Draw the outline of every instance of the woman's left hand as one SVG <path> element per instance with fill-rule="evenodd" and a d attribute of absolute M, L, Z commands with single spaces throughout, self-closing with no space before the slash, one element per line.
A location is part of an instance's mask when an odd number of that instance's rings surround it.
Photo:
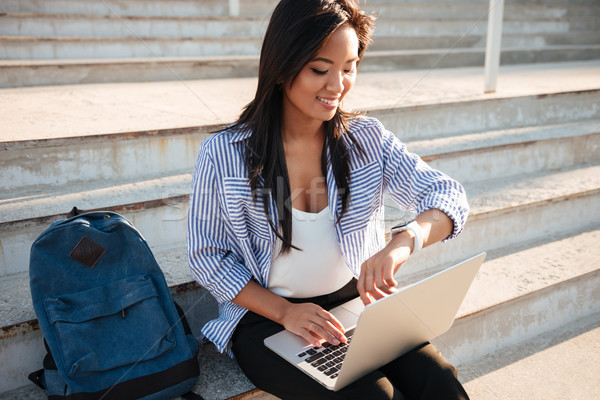
<path fill-rule="evenodd" d="M 399 240 L 394 239 L 383 249 L 364 262 L 361 267 L 361 270 L 357 285 L 358 291 L 362 300 L 365 305 L 369 304 L 394 292 L 397 282 L 393 276 L 398 269 L 408 258 L 411 252 L 411 248 L 407 245 L 405 245 Z"/>

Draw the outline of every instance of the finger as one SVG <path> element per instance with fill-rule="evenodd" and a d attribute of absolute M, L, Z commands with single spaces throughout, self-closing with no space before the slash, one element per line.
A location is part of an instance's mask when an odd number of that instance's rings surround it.
<path fill-rule="evenodd" d="M 313 334 L 332 344 L 336 345 L 340 343 L 340 342 L 333 334 L 326 330 L 323 326 L 313 322 L 309 325 L 307 329 Z"/>
<path fill-rule="evenodd" d="M 300 336 L 307 341 L 310 346 L 314 347 L 320 347 L 321 343 L 319 339 L 313 335 L 307 330 L 305 329 L 301 329 L 301 331 L 296 335 Z"/>
<path fill-rule="evenodd" d="M 369 266 L 366 270 L 365 273 L 365 287 L 367 292 L 371 292 L 374 287 L 375 281 L 375 275 L 372 267 Z"/>
<path fill-rule="evenodd" d="M 373 287 L 368 293 L 374 300 L 378 300 L 382 298 L 386 297 L 387 293 L 384 292 L 380 290 L 376 287 Z"/>
<path fill-rule="evenodd" d="M 322 328 L 333 338 L 337 339 L 339 343 L 334 343 L 327 337 L 323 337 L 327 340 L 333 344 L 339 344 L 340 341 L 346 343 L 347 339 L 344 334 L 345 331 L 343 326 L 340 321 L 336 319 L 334 315 L 330 313 L 323 309 L 320 309 L 318 315 L 321 319 L 318 321 L 313 321 L 316 323 Z"/>
<path fill-rule="evenodd" d="M 375 280 L 374 285 L 379 291 L 384 293 L 389 294 L 389 286 L 384 277 L 385 273 L 385 269 L 383 270 L 382 270 L 380 274 L 376 274 L 375 276 Z"/>
<path fill-rule="evenodd" d="M 347 339 L 345 335 L 345 331 L 343 326 L 334 316 L 330 314 L 332 319 L 325 320 L 323 326 L 326 330 L 328 332 L 340 342 L 347 343 Z M 335 342 L 331 344 L 336 344 Z"/>
<path fill-rule="evenodd" d="M 376 284 L 376 276 L 374 273 L 372 268 L 368 268 L 366 272 L 365 279 L 365 291 L 375 300 L 385 297 L 385 293 L 378 288 Z"/>
<path fill-rule="evenodd" d="M 361 267 L 361 271 L 357 284 L 357 290 L 362 301 L 364 305 L 368 305 L 372 302 L 367 293 L 365 286 L 365 271 L 364 264 L 362 269 Z"/>
<path fill-rule="evenodd" d="M 341 322 L 332 314 L 329 312 L 323 309 L 322 308 L 319 312 L 319 316 L 320 316 L 331 323 L 339 330 L 345 333 L 345 329 Z"/>
<path fill-rule="evenodd" d="M 398 283 L 395 278 L 394 275 L 393 268 L 385 268 L 383 272 L 383 278 L 388 288 L 392 289 L 396 287 Z"/>

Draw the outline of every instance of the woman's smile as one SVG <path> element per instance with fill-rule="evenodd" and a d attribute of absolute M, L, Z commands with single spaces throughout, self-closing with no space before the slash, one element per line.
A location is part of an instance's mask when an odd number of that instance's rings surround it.
<path fill-rule="evenodd" d="M 337 97 L 331 98 L 321 97 L 317 96 L 317 99 L 322 105 L 324 107 L 328 110 L 334 110 L 338 107 L 339 103 L 338 99 Z"/>

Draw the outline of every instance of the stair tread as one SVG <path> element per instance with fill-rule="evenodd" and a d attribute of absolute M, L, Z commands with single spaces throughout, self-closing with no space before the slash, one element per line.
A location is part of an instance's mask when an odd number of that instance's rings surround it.
<path fill-rule="evenodd" d="M 122 20 L 153 20 L 176 21 L 183 20 L 196 21 L 211 20 L 236 22 L 237 21 L 249 21 L 264 22 L 266 16 L 248 16 L 194 15 L 132 15 L 108 14 L 99 14 L 67 13 L 63 12 L 51 13 L 45 13 L 25 11 L 9 11 L 7 12 L 0 12 L 0 16 L 4 18 L 11 18 L 34 19 L 38 18 L 59 19 L 107 20 L 121 21 Z M 482 17 L 468 16 L 461 15 L 455 18 L 418 16 L 391 16 L 383 15 L 378 18 L 378 21 L 394 23 L 399 22 L 411 21 L 418 22 L 429 21 L 453 23 L 463 23 L 480 22 Z M 531 23 L 542 22 L 552 22 L 568 20 L 591 20 L 595 17 L 587 15 L 568 15 L 563 17 L 553 16 L 530 16 L 526 21 Z M 504 21 L 510 22 L 519 22 L 523 20 L 522 16 L 512 16 L 510 13 L 505 15 Z M 483 5 L 483 11 L 486 11 L 487 6 Z"/>
<path fill-rule="evenodd" d="M 98 182 L 77 183 L 76 185 L 56 186 L 41 185 L 35 188 L 29 188 L 23 191 L 0 194 L 0 224 L 15 221 L 65 214 L 75 205 L 82 210 L 109 209 L 134 204 L 142 205 L 147 202 L 176 198 L 189 195 L 192 176 L 190 172 L 160 178 L 144 179 L 132 182 L 116 182 L 103 180 Z"/>
<path fill-rule="evenodd" d="M 510 301 L 519 297 L 559 283 L 600 269 L 600 246 L 596 246 L 600 238 L 600 228 L 589 226 L 589 230 L 568 236 L 555 234 L 544 240 L 538 240 L 518 246 L 489 251 L 486 260 L 475 279 L 458 313 L 458 318 L 470 315 L 499 304 Z"/>
<path fill-rule="evenodd" d="M 99 42 L 120 40 L 123 41 L 137 41 L 141 40 L 148 41 L 173 40 L 177 41 L 182 40 L 231 41 L 240 40 L 263 40 L 261 35 L 216 36 L 144 36 L 142 35 L 133 37 L 129 36 L 89 36 L 67 35 L 52 35 L 54 36 L 31 34 L 18 34 L 14 35 L 0 35 L 0 41 L 21 41 L 32 40 L 55 41 L 80 41 Z M 508 33 L 502 37 L 553 36 L 574 36 L 586 33 L 586 34 L 598 36 L 600 32 L 595 30 L 588 31 L 566 32 L 536 32 Z M 437 34 L 414 36 L 409 37 L 414 39 L 423 38 L 452 38 L 479 37 L 485 36 L 485 33 L 473 33 L 468 35 L 452 34 L 443 33 Z M 375 34 L 372 39 L 396 39 L 401 40 L 407 37 L 390 34 L 383 34 L 379 35 Z"/>
<path fill-rule="evenodd" d="M 191 56 L 169 56 L 112 58 L 107 57 L 91 58 L 62 58 L 40 59 L 8 59 L 0 60 L 0 67 L 11 66 L 43 66 L 66 65 L 139 64 L 163 62 L 208 62 L 214 60 L 258 60 L 260 54 L 223 55 Z M 410 55 L 433 55 L 457 53 L 470 53 L 477 54 L 485 52 L 485 46 L 477 47 L 464 47 L 454 46 L 450 48 L 403 49 L 393 50 L 369 50 L 365 55 L 365 60 L 378 57 Z M 72 41 L 99 41 L 124 40 L 129 39 L 138 41 L 145 37 L 90 37 L 57 35 L 56 37 L 44 36 L 24 36 L 14 37 L 0 36 L 0 40 L 7 37 L 7 41 L 36 40 L 49 41 L 53 40 Z M 525 47 L 503 47 L 502 52 L 518 52 L 581 49 L 599 49 L 600 44 L 559 44 Z M 238 36 L 226 37 L 214 37 L 210 38 L 198 36 L 167 37 L 160 36 L 148 38 L 150 40 L 195 40 L 228 41 L 239 40 Z M 245 40 L 251 40 L 252 36 L 244 36 Z M 428 37 L 423 34 L 417 37 Z"/>
<path fill-rule="evenodd" d="M 580 399 L 600 398 L 600 388 L 597 384 L 597 377 L 600 373 L 599 365 L 597 360 L 600 355 L 600 314 L 594 314 L 563 327 L 540 335 L 524 343 L 504 349 L 502 353 L 490 355 L 471 363 L 458 365 L 459 377 L 470 397 L 476 399 L 546 399 L 550 400 L 567 398 Z M 231 381 L 225 380 L 235 376 L 236 387 L 240 393 L 246 389 L 251 390 L 252 386 L 237 369 L 237 365 L 229 360 L 219 360 L 222 356 L 210 352 L 200 354 L 200 360 L 212 369 L 201 369 L 201 377 L 194 391 L 200 394 L 207 400 L 218 400 L 226 398 L 226 393 L 231 391 Z M 4 393 L 0 393 L 0 400 L 46 400 L 46 394 L 32 384 L 24 387 Z M 275 400 L 276 398 L 263 392 L 257 391 L 251 394 L 244 395 L 243 399 L 262 400 Z M 210 359 L 217 359 L 219 365 Z"/>
<path fill-rule="evenodd" d="M 590 399 L 600 397 L 600 390 L 595 380 L 600 372 L 597 360 L 600 355 L 600 314 L 594 314 L 561 328 L 545 333 L 518 345 L 508 347 L 500 354 L 494 354 L 467 364 L 458 364 L 459 378 L 471 398 L 484 399 L 557 399 L 567 398 Z M 200 379 L 194 391 L 202 395 L 207 400 L 223 399 L 231 389 L 231 381 L 226 380 L 236 375 L 236 387 L 239 392 L 251 390 L 252 386 L 239 371 L 236 364 L 209 350 L 199 356 L 203 366 Z M 46 398 L 45 393 L 32 384 L 12 391 L 0 394 L 0 400 L 42 400 Z M 263 392 L 256 392 L 244 395 L 243 399 L 262 400 L 277 399 Z"/>
<path fill-rule="evenodd" d="M 596 246 L 600 237 L 600 229 L 586 226 L 582 231 L 557 234 L 551 235 L 543 240 L 539 239 L 516 246 L 491 251 L 459 311 L 459 315 L 464 316 L 545 287 L 599 269 L 597 261 L 600 257 L 600 247 Z M 35 319 L 30 299 L 28 273 L 21 273 L 0 279 L 0 327 L 5 327 Z M 194 281 L 188 269 L 184 245 L 167 249 L 155 249 L 154 254 L 163 271 L 170 287 Z M 400 282 L 409 283 L 401 268 L 397 277 Z"/>
<path fill-rule="evenodd" d="M 432 138 L 424 140 L 405 142 L 409 150 L 423 157 L 468 150 L 521 143 L 591 134 L 600 133 L 600 119 L 592 119 L 585 121 L 580 121 L 556 124 L 530 126 L 519 128 L 503 129 L 493 130 L 477 133 L 466 133 L 462 135 L 455 135 L 450 137 Z"/>
<path fill-rule="evenodd" d="M 600 165 L 595 164 L 553 171 L 546 171 L 523 175 L 496 179 L 465 185 L 465 189 L 471 206 L 471 217 L 487 213 L 502 211 L 506 209 L 539 203 L 547 201 L 553 201 L 585 194 L 598 192 L 600 188 Z"/>
<path fill-rule="evenodd" d="M 600 314 L 597 313 L 557 329 L 543 334 L 524 343 L 504 349 L 500 352 L 485 357 L 477 361 L 459 367 L 459 377 L 470 397 L 476 399 L 529 399 L 533 400 L 544 399 L 600 399 L 600 387 L 597 379 L 600 374 L 600 365 L 598 361 L 600 354 Z"/>
<path fill-rule="evenodd" d="M 0 194 L 0 224 L 11 224 L 41 219 L 40 223 L 46 223 L 48 217 L 53 218 L 66 213 L 73 205 L 83 210 L 95 210 L 99 209 L 118 210 L 128 208 L 141 209 L 167 205 L 176 205 L 188 200 L 192 171 L 165 177 L 118 183 L 105 181 L 71 184 L 64 186 L 41 186 L 23 191 Z M 471 217 L 485 213 L 502 211 L 506 209 L 557 199 L 583 195 L 600 190 L 600 165 L 592 164 L 574 166 L 565 169 L 546 171 L 494 179 L 464 185 L 471 207 Z"/>
<path fill-rule="evenodd" d="M 78 19 L 87 20 L 109 20 L 118 22 L 125 20 L 176 21 L 227 21 L 231 22 L 246 21 L 254 21 L 258 23 L 265 21 L 265 17 L 257 16 L 221 16 L 217 15 L 203 16 L 188 15 L 184 16 L 144 15 L 123 15 L 107 14 L 103 15 L 95 14 L 80 14 L 58 13 L 52 14 L 48 13 L 24 12 L 11 11 L 9 12 L 0 12 L 0 17 L 15 19 L 21 18 L 26 19 L 35 19 L 39 18 L 54 19 L 69 19 L 74 20 Z"/>
<path fill-rule="evenodd" d="M 132 132 L 190 126 L 222 124 L 234 121 L 241 110 L 253 97 L 256 86 L 256 78 L 218 79 L 179 81 L 175 74 L 172 81 L 135 83 L 92 84 L 0 89 L 0 115 L 4 128 L 0 134 L 0 142 L 21 141 Z M 511 66 L 500 67 L 498 92 L 487 95 L 483 93 L 483 70 L 479 68 L 450 68 L 446 69 L 379 72 L 360 72 L 355 86 L 345 100 L 345 108 L 355 110 L 364 110 L 484 100 L 587 90 L 600 88 L 600 60 L 593 61 Z M 60 64 L 95 62 L 108 62 L 104 60 L 61 60 Z M 20 65 L 12 60 L 2 60 L 0 65 Z M 27 61 L 28 65 L 44 65 L 38 61 Z M 29 108 L 39 110 L 34 114 L 26 112 Z M 69 112 L 75 107 L 79 110 L 77 114 Z M 144 62 L 121 59 L 122 62 Z"/>

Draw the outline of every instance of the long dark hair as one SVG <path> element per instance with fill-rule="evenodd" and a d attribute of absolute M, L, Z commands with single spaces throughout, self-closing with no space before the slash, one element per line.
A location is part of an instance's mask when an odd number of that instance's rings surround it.
<path fill-rule="evenodd" d="M 335 30 L 345 24 L 354 29 L 359 41 L 358 55 L 360 60 L 370 41 L 375 18 L 362 12 L 352 0 L 282 0 L 273 12 L 263 42 L 260 59 L 257 91 L 254 100 L 248 104 L 232 127 L 251 131 L 246 150 L 246 162 L 249 173 L 249 182 L 256 202 L 260 196 L 271 228 L 282 241 L 281 251 L 285 253 L 293 247 L 292 242 L 291 193 L 281 134 L 283 91 L 283 84 L 294 80 L 306 64 L 311 61 Z M 340 216 L 346 212 L 349 200 L 349 167 L 348 150 L 342 138 L 344 134 L 358 147 L 348 128 L 348 122 L 358 114 L 344 112 L 338 107 L 334 117 L 324 123 L 326 140 L 321 155 L 321 165 L 323 176 L 327 177 L 326 164 L 327 145 L 329 149 L 335 180 L 341 200 L 342 208 Z M 268 205 L 269 194 L 276 200 L 279 226 L 275 225 L 269 214 Z"/>

